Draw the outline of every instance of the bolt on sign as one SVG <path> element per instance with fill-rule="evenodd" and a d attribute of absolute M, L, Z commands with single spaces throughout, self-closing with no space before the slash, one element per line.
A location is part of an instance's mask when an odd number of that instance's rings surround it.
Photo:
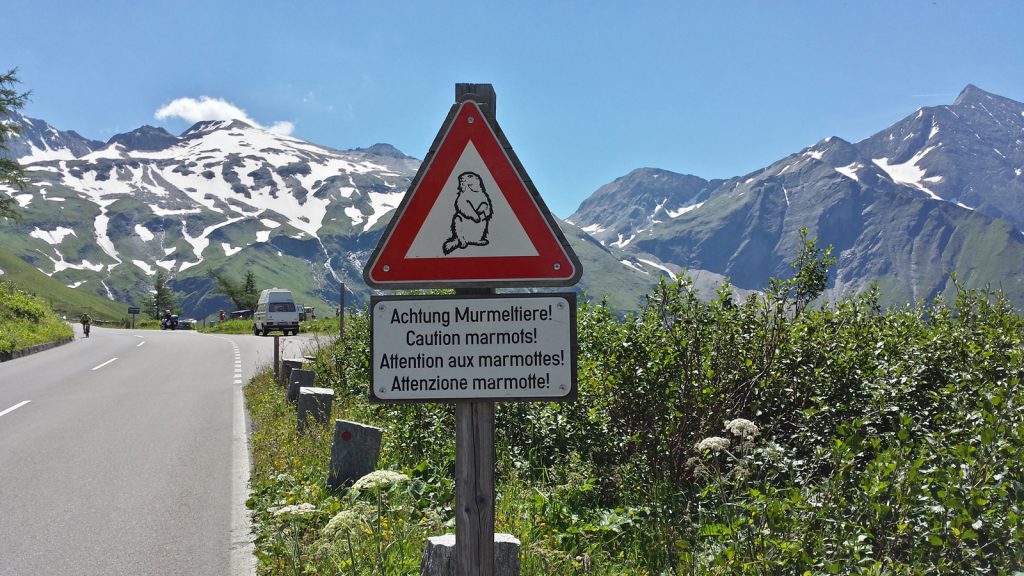
<path fill-rule="evenodd" d="M 372 296 L 371 350 L 373 387 L 370 395 L 373 402 L 438 402 L 468 400 L 513 400 L 570 401 L 576 398 L 576 295 L 572 293 L 527 294 L 454 297 Z"/>

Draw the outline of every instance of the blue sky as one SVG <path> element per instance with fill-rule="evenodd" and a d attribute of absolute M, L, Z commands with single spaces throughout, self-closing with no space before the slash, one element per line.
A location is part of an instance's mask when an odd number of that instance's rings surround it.
<path fill-rule="evenodd" d="M 498 120 L 547 204 L 557 216 L 568 217 L 593 190 L 638 167 L 657 167 L 712 179 L 743 175 L 831 135 L 857 142 L 924 106 L 950 103 L 967 83 L 1016 100 L 1024 101 L 1024 3 L 1016 0 L 678 1 L 512 1 L 498 2 L 298 0 L 200 1 L 99 1 L 7 0 L 3 6 L 4 32 L 0 37 L 0 69 L 18 68 L 23 87 L 34 92 L 24 113 L 100 141 L 147 123 L 180 133 L 199 115 L 237 110 L 253 121 L 315 143 L 345 149 L 385 142 L 422 159 L 453 100 L 455 82 L 492 82 L 498 95 Z"/>

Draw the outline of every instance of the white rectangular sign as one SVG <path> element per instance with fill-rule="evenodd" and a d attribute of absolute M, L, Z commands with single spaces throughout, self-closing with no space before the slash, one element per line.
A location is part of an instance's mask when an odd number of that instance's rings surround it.
<path fill-rule="evenodd" d="M 476 399 L 556 401 L 574 399 L 576 392 L 576 297 L 575 293 L 430 297 L 372 297 L 372 376 L 371 401 L 446 401 Z"/>

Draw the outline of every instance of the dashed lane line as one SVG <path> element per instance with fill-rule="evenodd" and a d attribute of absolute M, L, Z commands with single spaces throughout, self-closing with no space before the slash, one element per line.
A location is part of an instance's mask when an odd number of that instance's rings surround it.
<path fill-rule="evenodd" d="M 91 369 L 91 371 L 94 371 L 104 367 L 119 359 L 116 357 L 109 360 Z"/>
<path fill-rule="evenodd" d="M 30 400 L 26 400 L 7 409 L 1 412 L 0 413 L 0 417 L 1 417 L 31 402 Z"/>

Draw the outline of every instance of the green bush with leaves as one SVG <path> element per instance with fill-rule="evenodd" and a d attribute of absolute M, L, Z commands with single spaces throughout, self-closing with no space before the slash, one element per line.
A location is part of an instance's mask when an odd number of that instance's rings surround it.
<path fill-rule="evenodd" d="M 497 528 L 522 539 L 523 574 L 1013 574 L 1024 569 L 1024 319 L 997 293 L 959 289 L 957 298 L 882 310 L 876 289 L 833 303 L 812 305 L 825 287 L 831 255 L 805 236 L 790 279 L 773 281 L 764 293 L 737 302 L 726 284 L 710 299 L 701 299 L 686 276 L 658 285 L 639 312 L 621 318 L 602 303 L 582 303 L 579 312 L 579 399 L 574 403 L 500 403 L 497 410 Z M 369 332 L 365 314 L 346 321 L 346 337 L 322 348 L 315 363 L 319 382 L 336 390 L 335 416 L 385 427 L 381 465 L 411 478 L 383 529 L 359 528 L 372 539 L 334 540 L 326 554 L 322 534 L 334 517 L 357 506 L 350 493 L 330 494 L 325 487 L 328 435 L 294 437 L 294 415 L 273 383 L 249 385 L 250 409 L 267 404 L 288 426 L 277 425 L 254 411 L 254 500 L 263 573 L 413 574 L 425 537 L 453 530 L 454 417 L 450 405 L 368 405 Z M 318 510 L 294 545 L 282 545 L 270 509 L 303 502 Z M 356 515 L 372 520 L 386 513 L 379 507 Z"/>
<path fill-rule="evenodd" d="M 71 339 L 73 335 L 71 328 L 56 315 L 46 302 L 16 287 L 10 282 L 0 281 L 0 354 L 10 353 L 17 350 L 44 343 Z"/>

